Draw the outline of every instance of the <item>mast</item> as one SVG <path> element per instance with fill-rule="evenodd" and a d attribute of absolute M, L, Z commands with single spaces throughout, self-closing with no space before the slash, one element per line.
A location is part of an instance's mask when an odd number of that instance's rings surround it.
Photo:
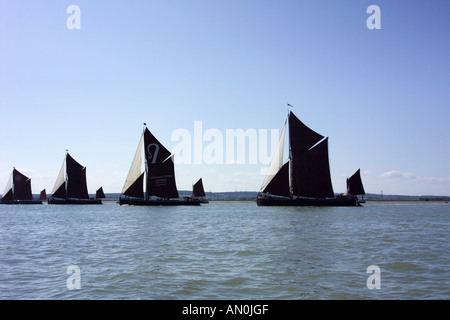
<path fill-rule="evenodd" d="M 289 155 L 288 159 L 289 163 L 289 196 L 292 200 L 293 196 L 293 188 L 294 184 L 293 175 L 293 163 L 292 158 L 293 160 L 292 153 L 292 149 L 291 140 L 292 142 L 291 133 L 291 125 L 290 121 L 288 121 L 289 123 Z M 287 119 L 289 120 L 290 118 L 290 110 L 288 107 L 288 112 Z M 288 104 L 286 105 L 289 107 L 293 107 L 292 105 Z"/>
<path fill-rule="evenodd" d="M 144 189 L 145 200 L 149 200 L 150 196 L 149 195 L 149 185 L 148 187 L 149 180 L 149 176 L 148 163 L 147 159 L 146 152 L 144 152 L 145 156 L 144 157 L 144 166 L 145 184 L 145 191 Z M 145 139 L 145 131 L 147 128 L 146 123 L 144 123 L 143 131 L 143 135 L 144 141 Z M 145 141 L 144 142 L 144 146 L 146 147 Z"/>

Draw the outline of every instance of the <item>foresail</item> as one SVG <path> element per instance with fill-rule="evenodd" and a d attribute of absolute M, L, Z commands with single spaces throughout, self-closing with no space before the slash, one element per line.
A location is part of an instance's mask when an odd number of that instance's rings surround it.
<path fill-rule="evenodd" d="M 141 171 L 142 163 L 142 151 L 143 141 L 144 135 L 142 134 L 132 163 L 129 172 L 122 190 L 122 193 L 125 194 L 126 192 L 135 181 L 141 176 L 142 170 Z"/>
<path fill-rule="evenodd" d="M 288 197 L 290 196 L 289 179 L 289 162 L 286 162 L 280 169 L 278 172 L 262 191 L 263 193 L 267 193 L 273 195 L 283 196 Z"/>
<path fill-rule="evenodd" d="M 283 156 L 284 148 L 285 134 L 287 122 L 286 120 L 280 138 L 280 139 L 276 148 L 273 156 L 268 170 L 262 185 L 261 190 L 265 188 L 274 177 L 283 165 Z"/>
<path fill-rule="evenodd" d="M 52 194 L 55 194 L 60 187 L 64 184 L 65 184 L 65 168 L 66 160 L 64 157 L 64 160 L 60 170 L 56 181 L 52 191 Z"/>
<path fill-rule="evenodd" d="M 123 195 L 139 198 L 144 198 L 143 184 L 144 182 L 144 171 L 123 193 Z"/>
<path fill-rule="evenodd" d="M 2 199 L 5 200 L 9 200 L 7 201 L 13 200 L 12 187 L 12 174 L 11 174 L 5 189 L 2 195 Z"/>

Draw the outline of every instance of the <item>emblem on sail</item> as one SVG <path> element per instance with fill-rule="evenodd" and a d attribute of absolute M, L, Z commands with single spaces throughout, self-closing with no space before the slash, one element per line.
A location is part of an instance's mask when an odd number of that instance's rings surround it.
<path fill-rule="evenodd" d="M 33 197 L 31 187 L 31 179 L 24 175 L 16 169 L 14 168 L 11 174 L 10 178 L 4 191 L 0 203 L 3 204 L 40 204 L 43 202 L 39 200 L 33 200 Z"/>
<path fill-rule="evenodd" d="M 148 145 L 147 148 L 148 159 L 150 163 L 156 163 L 159 149 L 159 145 L 154 143 L 152 143 Z M 151 151 L 151 147 L 154 147 L 154 152 L 152 155 Z"/>
<path fill-rule="evenodd" d="M 179 198 L 178 191 L 176 185 L 173 155 L 161 144 L 145 126 L 144 131 L 141 136 L 140 140 L 123 188 L 122 193 L 125 198 L 121 197 L 119 203 L 133 205 L 162 205 L 199 204 L 199 201 L 168 201 L 170 199 L 175 199 Z M 142 149 L 144 149 L 144 160 L 145 158 L 144 171 L 142 168 Z M 153 201 L 152 197 L 168 200 L 164 202 Z"/>

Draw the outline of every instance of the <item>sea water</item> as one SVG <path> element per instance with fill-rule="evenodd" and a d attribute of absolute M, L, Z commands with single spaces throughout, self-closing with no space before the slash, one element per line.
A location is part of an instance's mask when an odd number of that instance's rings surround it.
<path fill-rule="evenodd" d="M 450 246 L 448 233 L 450 228 L 450 203 L 367 203 L 362 207 L 297 208 L 257 207 L 255 203 L 212 202 L 198 207 L 142 207 L 122 206 L 111 202 L 100 205 L 69 206 L 60 205 L 0 206 L 0 299 L 147 299 L 151 300 L 170 299 L 272 299 L 450 299 Z"/>

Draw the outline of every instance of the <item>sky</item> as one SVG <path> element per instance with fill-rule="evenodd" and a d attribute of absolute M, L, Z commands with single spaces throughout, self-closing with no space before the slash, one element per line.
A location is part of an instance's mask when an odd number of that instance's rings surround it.
<path fill-rule="evenodd" d="M 145 123 L 149 129 L 175 155 L 177 188 L 186 191 L 201 177 L 206 191 L 259 191 L 289 109 L 310 128 L 329 138 L 329 159 L 334 192 L 345 192 L 345 180 L 360 168 L 366 192 L 409 195 L 450 195 L 450 37 L 449 2 L 445 0 L 422 1 L 408 0 L 246 0 L 62 1 L 0 0 L 0 192 L 4 191 L 13 167 L 31 178 L 33 193 L 46 189 L 48 194 L 52 191 L 66 151 L 87 169 L 88 191 L 93 194 L 101 185 L 106 193 L 121 192 Z M 243 162 L 238 160 L 239 150 L 232 154 L 227 133 L 239 130 L 254 135 L 248 141 Z M 372 5 L 376 5 L 380 11 L 366 11 Z M 80 11 L 73 11 L 70 5 L 75 5 Z"/>

